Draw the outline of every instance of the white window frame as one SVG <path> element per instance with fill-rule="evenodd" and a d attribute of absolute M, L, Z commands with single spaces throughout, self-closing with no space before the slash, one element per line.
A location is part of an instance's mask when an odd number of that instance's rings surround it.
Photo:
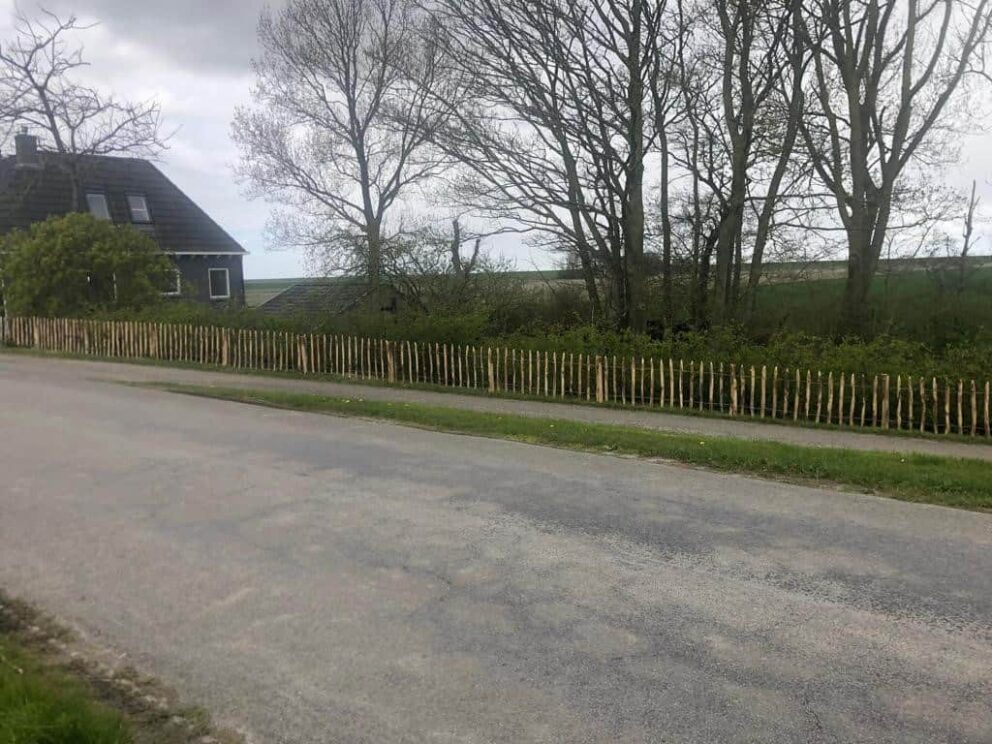
<path fill-rule="evenodd" d="M 182 291 L 182 275 L 180 269 L 172 269 L 175 277 L 175 284 L 174 289 L 162 292 L 162 295 L 166 297 L 176 297 L 181 295 Z"/>
<path fill-rule="evenodd" d="M 230 276 L 230 272 L 228 268 L 208 268 L 208 286 L 209 296 L 211 300 L 217 300 L 230 299 L 231 295 Z M 226 288 L 226 293 L 221 295 L 215 295 L 214 292 L 212 277 L 213 272 L 223 272 L 225 276 Z"/>
<path fill-rule="evenodd" d="M 112 218 L 109 207 L 109 201 L 105 193 L 96 191 L 86 192 L 87 206 L 90 214 L 94 216 L 97 219 L 105 221 L 112 221 Z M 98 214 L 94 211 L 91 199 L 98 199 L 102 200 L 104 210 L 106 214 L 105 216 Z"/>
<path fill-rule="evenodd" d="M 132 222 L 138 224 L 150 224 L 152 220 L 146 196 L 142 194 L 132 194 L 127 195 L 126 197 Z M 132 203 L 132 199 L 139 200 L 142 206 L 141 210 L 136 210 Z M 143 214 L 143 218 L 138 216 Z"/>

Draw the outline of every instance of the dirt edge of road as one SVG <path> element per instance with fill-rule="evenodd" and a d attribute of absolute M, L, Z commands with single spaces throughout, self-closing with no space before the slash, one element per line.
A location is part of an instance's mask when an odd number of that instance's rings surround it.
<path fill-rule="evenodd" d="M 0 589 L 0 638 L 5 638 L 28 652 L 46 666 L 80 681 L 92 694 L 94 700 L 122 715 L 131 727 L 134 744 L 251 744 L 249 738 L 241 733 L 215 726 L 205 709 L 182 704 L 177 693 L 158 679 L 142 674 L 117 653 L 86 640 L 77 632 L 23 600 L 11 597 Z"/>

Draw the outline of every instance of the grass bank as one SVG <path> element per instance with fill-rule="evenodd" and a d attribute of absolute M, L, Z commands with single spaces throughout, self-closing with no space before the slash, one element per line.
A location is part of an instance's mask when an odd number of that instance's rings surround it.
<path fill-rule="evenodd" d="M 98 702 L 91 691 L 78 678 L 44 665 L 38 657 L 10 640 L 0 637 L 0 744 L 129 744 L 134 741 L 131 729 L 121 714 Z"/>
<path fill-rule="evenodd" d="M 815 485 L 825 483 L 904 500 L 979 510 L 992 509 L 992 481 L 988 462 L 914 454 L 902 454 L 805 447 L 772 442 L 705 437 L 598 424 L 476 412 L 444 407 L 325 396 L 303 393 L 157 383 L 146 386 L 183 394 L 305 412 L 376 419 L 427 429 L 587 451 L 669 460 L 706 468 Z"/>
<path fill-rule="evenodd" d="M 0 590 L 0 744 L 189 744 L 193 742 L 212 742 L 216 744 L 242 744 L 242 737 L 232 732 L 216 729 L 211 723 L 209 715 L 201 709 L 180 706 L 173 691 L 127 667 L 110 667 L 100 661 L 107 654 L 83 643 L 70 631 L 24 602 L 10 598 Z"/>

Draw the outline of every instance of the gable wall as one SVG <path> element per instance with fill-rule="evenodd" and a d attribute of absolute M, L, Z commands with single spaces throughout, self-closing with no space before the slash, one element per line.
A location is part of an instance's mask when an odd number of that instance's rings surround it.
<path fill-rule="evenodd" d="M 212 268 L 227 268 L 229 272 L 231 298 L 228 303 L 241 307 L 245 302 L 243 260 L 241 256 L 234 255 L 228 256 L 210 255 L 212 256 L 175 256 L 174 260 L 182 276 L 182 299 L 210 302 L 208 270 Z"/>

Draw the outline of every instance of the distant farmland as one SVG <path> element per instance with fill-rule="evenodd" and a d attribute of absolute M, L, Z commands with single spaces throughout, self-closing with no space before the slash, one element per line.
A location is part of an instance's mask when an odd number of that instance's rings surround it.
<path fill-rule="evenodd" d="M 820 280 L 833 280 L 842 279 L 846 276 L 847 268 L 845 261 L 820 261 L 816 262 L 785 262 L 769 264 L 764 269 L 765 281 L 771 284 L 801 283 Z M 300 283 L 341 281 L 337 278 L 326 278 L 301 277 L 297 278 L 245 280 L 248 307 L 257 307 L 289 288 Z M 900 273 L 920 272 L 937 267 L 947 269 L 957 266 L 958 258 L 941 259 L 898 259 L 882 260 L 879 272 L 880 278 L 891 277 Z M 582 282 L 577 271 L 548 270 L 544 271 L 522 271 L 512 272 L 512 276 L 526 285 L 536 287 L 551 282 L 558 285 Z M 992 270 L 992 256 L 973 256 L 968 260 L 969 270 Z"/>
<path fill-rule="evenodd" d="M 964 287 L 954 288 L 958 259 L 917 260 L 903 259 L 883 261 L 870 296 L 870 335 L 886 334 L 923 341 L 939 346 L 963 333 L 983 328 L 992 332 L 992 257 L 980 256 L 969 259 Z M 751 331 L 759 338 L 783 331 L 797 331 L 826 336 L 833 336 L 846 275 L 846 263 L 841 261 L 810 263 L 782 263 L 769 265 L 750 322 Z M 295 284 L 333 282 L 338 279 L 301 279 L 250 280 L 246 283 L 248 305 L 255 308 Z M 581 287 L 581 281 L 574 272 L 552 271 L 515 272 L 513 276 L 525 286 L 537 289 L 543 286 L 572 284 Z M 677 297 L 676 307 L 685 304 Z"/>
<path fill-rule="evenodd" d="M 245 285 L 247 306 L 252 307 L 258 307 L 290 287 L 307 280 L 303 278 L 290 278 L 286 279 L 276 279 L 246 280 Z"/>

